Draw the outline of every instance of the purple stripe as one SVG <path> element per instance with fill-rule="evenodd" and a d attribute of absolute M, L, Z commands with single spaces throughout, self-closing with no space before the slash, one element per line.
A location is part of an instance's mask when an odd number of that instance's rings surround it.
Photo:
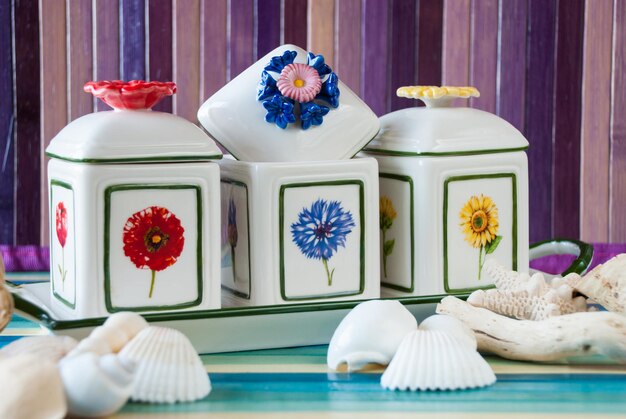
<path fill-rule="evenodd" d="M 173 81 L 173 31 L 172 25 L 173 15 L 172 4 L 171 0 L 150 0 L 148 12 L 149 42 L 149 79 L 156 81 Z M 172 112 L 172 97 L 167 97 L 159 102 L 153 109 L 157 111 Z"/>
<path fill-rule="evenodd" d="M 0 254 L 2 255 L 5 266 L 7 272 L 24 272 L 49 271 L 49 248 L 32 245 L 26 246 L 16 246 L 0 245 Z"/>
<path fill-rule="evenodd" d="M 281 18 L 280 14 L 281 8 L 281 0 L 257 0 L 257 30 L 256 35 L 257 43 L 255 60 L 259 59 L 280 45 L 280 32 Z"/>
<path fill-rule="evenodd" d="M 417 27 L 418 51 L 417 67 L 418 81 L 419 85 L 442 85 L 442 45 L 443 39 L 442 35 L 443 21 L 443 0 L 430 0 L 428 1 L 420 1 L 418 8 L 418 23 Z"/>
<path fill-rule="evenodd" d="M 416 51 L 415 40 L 417 35 L 416 24 L 416 2 L 412 0 L 394 0 L 391 12 L 391 44 L 393 47 L 390 52 L 391 57 L 390 68 L 391 75 L 390 98 L 390 110 L 392 111 L 413 106 L 417 103 L 415 100 L 397 97 L 395 92 L 398 87 L 416 84 L 416 72 L 415 68 L 416 58 Z"/>
<path fill-rule="evenodd" d="M 254 0 L 231 0 L 231 6 L 230 10 L 231 18 L 231 27 L 229 39 L 230 65 L 230 79 L 234 78 L 253 63 L 254 12 Z"/>
<path fill-rule="evenodd" d="M 141 80 L 145 79 L 145 5 L 144 0 L 120 0 L 120 41 L 121 49 L 120 53 L 121 67 L 121 75 L 123 80 Z"/>
<path fill-rule="evenodd" d="M 556 0 L 530 0 L 529 11 L 527 50 L 527 77 L 525 111 L 526 116 L 525 127 L 525 134 L 530 143 L 528 154 L 529 161 L 530 229 L 530 242 L 549 239 L 552 235 L 551 223 L 552 219 L 552 164 L 553 152 L 552 148 L 553 102 L 555 47 Z"/>
<path fill-rule="evenodd" d="M 494 113 L 496 109 L 496 79 L 497 57 L 498 17 L 498 0 L 472 1 L 472 36 L 471 45 L 470 84 L 480 91 L 482 97 L 469 99 L 472 107 Z"/>
<path fill-rule="evenodd" d="M 70 106 L 69 117 L 70 121 L 89 113 L 93 112 L 93 96 L 85 93 L 83 89 L 84 84 L 93 79 L 93 74 L 92 11 L 92 3 L 88 1 L 76 0 L 68 0 L 68 24 L 69 41 L 67 53 L 69 57 L 68 64 L 68 87 L 69 95 L 68 102 Z"/>
<path fill-rule="evenodd" d="M 553 181 L 553 234 L 558 237 L 570 237 L 575 238 L 579 237 L 580 171 L 581 106 L 583 49 L 584 13 L 584 0 L 558 1 L 558 11 L 557 56 L 556 69 L 554 138 Z"/>
<path fill-rule="evenodd" d="M 362 98 L 378 116 L 385 114 L 388 108 L 388 90 L 387 79 L 388 63 L 387 59 L 388 55 L 388 9 L 385 2 L 373 0 L 364 0 L 362 4 L 362 75 L 361 86 Z"/>
<path fill-rule="evenodd" d="M 228 14 L 227 0 L 213 0 L 210 9 L 204 2 L 203 15 L 202 37 L 204 41 L 204 49 L 201 53 L 202 81 L 203 85 L 202 92 L 203 96 L 202 101 L 205 100 L 226 84 L 227 78 L 227 12 Z"/>
<path fill-rule="evenodd" d="M 524 112 L 526 73 L 526 40 L 528 0 L 507 0 L 505 8 L 501 3 L 500 12 L 500 32 L 499 53 L 500 57 L 498 69 L 498 75 L 499 83 L 497 95 L 497 114 L 521 131 L 524 129 Z"/>
<path fill-rule="evenodd" d="M 11 7 L 0 7 L 0 96 L 3 100 L 0 100 L 0 243 L 14 243 L 13 231 L 14 225 L 14 190 L 13 186 L 14 178 L 14 157 L 15 153 L 14 144 L 13 79 L 11 33 L 12 26 Z"/>
<path fill-rule="evenodd" d="M 95 5 L 95 34 L 96 40 L 94 53 L 96 54 L 95 75 L 95 80 L 115 80 L 120 78 L 119 26 L 119 0 L 96 0 Z M 100 111 L 112 109 L 102 101 L 96 99 L 95 104 L 96 110 Z"/>
<path fill-rule="evenodd" d="M 613 62 L 612 93 L 611 144 L 611 170 L 610 203 L 611 207 L 610 234 L 609 241 L 626 241 L 626 119 L 626 1 L 616 1 L 614 11 L 614 29 Z"/>
<path fill-rule="evenodd" d="M 40 210 L 40 180 L 41 168 L 39 163 L 40 151 L 40 112 L 39 57 L 39 41 L 38 0 L 23 0 L 14 3 L 15 78 L 16 128 L 15 146 L 16 150 L 15 172 L 16 180 L 15 184 L 16 244 L 39 244 L 40 240 L 41 215 Z"/>
<path fill-rule="evenodd" d="M 336 34 L 337 50 L 335 54 L 335 70 L 342 81 L 357 94 L 360 94 L 361 67 L 361 0 L 340 0 L 337 4 L 337 29 Z"/>
<path fill-rule="evenodd" d="M 284 4 L 284 29 L 283 43 L 288 44 L 293 44 L 305 49 L 307 48 L 307 0 L 283 0 Z"/>

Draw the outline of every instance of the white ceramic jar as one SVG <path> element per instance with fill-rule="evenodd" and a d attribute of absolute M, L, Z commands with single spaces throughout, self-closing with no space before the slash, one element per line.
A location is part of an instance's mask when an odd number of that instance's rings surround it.
<path fill-rule="evenodd" d="M 242 162 L 227 156 L 220 161 L 222 189 L 222 272 L 223 306 L 285 304 L 379 298 L 378 217 L 378 174 L 376 160 L 369 158 L 320 162 Z"/>
<path fill-rule="evenodd" d="M 513 270 L 528 271 L 528 175 L 526 151 L 528 143 L 521 133 L 510 124 L 493 114 L 474 109 L 448 106 L 453 98 L 479 95 L 474 88 L 418 87 L 398 88 L 399 96 L 423 99 L 428 106 L 403 109 L 380 117 L 381 130 L 362 155 L 377 158 L 380 170 L 381 291 L 384 296 L 417 296 L 464 293 L 491 286 L 494 282 L 481 270 L 485 260 L 493 258 Z"/>
<path fill-rule="evenodd" d="M 51 299 L 52 309 L 63 318 L 74 319 L 106 316 L 110 313 L 125 310 L 148 312 L 201 310 L 220 307 L 219 236 L 219 166 L 211 161 L 221 158 L 221 153 L 213 141 L 196 126 L 182 118 L 148 109 L 163 95 L 173 94 L 175 86 L 169 83 L 146 82 L 91 82 L 85 88 L 118 109 L 86 115 L 70 123 L 52 141 L 46 152 L 51 159 L 48 166 L 50 203 Z"/>

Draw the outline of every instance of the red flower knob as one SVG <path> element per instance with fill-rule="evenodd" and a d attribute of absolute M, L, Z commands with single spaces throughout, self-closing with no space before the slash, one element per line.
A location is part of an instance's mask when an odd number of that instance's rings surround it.
<path fill-rule="evenodd" d="M 150 109 L 158 103 L 163 98 L 176 93 L 176 84 L 173 82 L 166 82 L 135 80 L 127 82 L 119 80 L 112 81 L 93 81 L 89 82 L 84 85 L 84 91 L 90 93 L 104 101 L 107 104 L 117 110 L 127 110 Z"/>

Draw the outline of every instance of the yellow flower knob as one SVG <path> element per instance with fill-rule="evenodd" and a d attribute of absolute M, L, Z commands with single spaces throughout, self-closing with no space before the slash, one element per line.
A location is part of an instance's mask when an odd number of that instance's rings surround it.
<path fill-rule="evenodd" d="M 427 107 L 443 107 L 448 106 L 453 99 L 458 98 L 480 97 L 479 91 L 474 87 L 436 86 L 404 86 L 397 89 L 396 93 L 398 97 L 412 98 L 421 100 L 425 103 Z"/>

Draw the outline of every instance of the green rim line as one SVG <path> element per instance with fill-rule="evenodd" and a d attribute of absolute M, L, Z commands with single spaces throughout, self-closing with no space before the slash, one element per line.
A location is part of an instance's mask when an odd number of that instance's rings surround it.
<path fill-rule="evenodd" d="M 444 156 L 448 157 L 455 156 L 466 156 L 488 154 L 506 153 L 524 151 L 528 150 L 528 146 L 513 148 L 505 149 L 497 149 L 475 150 L 444 152 L 420 152 L 400 151 L 383 149 L 369 148 L 364 148 L 363 151 L 374 154 L 379 154 L 392 156 L 417 157 L 437 157 Z"/>
<path fill-rule="evenodd" d="M 104 286 L 105 304 L 107 311 L 111 313 L 119 311 L 150 311 L 173 310 L 194 307 L 200 305 L 203 299 L 203 266 L 202 243 L 202 222 L 203 214 L 201 189 L 198 185 L 186 184 L 122 184 L 106 187 L 105 192 L 104 246 Z M 132 190 L 149 190 L 153 190 L 157 189 L 170 190 L 182 190 L 191 189 L 196 191 L 197 242 L 196 256 L 197 274 L 197 298 L 191 301 L 172 305 L 138 306 L 128 307 L 118 307 L 113 305 L 111 294 L 110 261 L 110 232 L 111 198 L 112 194 L 116 192 Z"/>
<path fill-rule="evenodd" d="M 215 160 L 220 160 L 223 154 L 190 156 L 167 156 L 145 157 L 115 158 L 108 159 L 88 158 L 76 159 L 62 156 L 48 152 L 45 152 L 46 156 L 52 158 L 75 163 L 94 163 L 98 164 L 107 163 L 132 163 L 155 162 L 191 162 L 195 161 L 199 162 Z"/>

